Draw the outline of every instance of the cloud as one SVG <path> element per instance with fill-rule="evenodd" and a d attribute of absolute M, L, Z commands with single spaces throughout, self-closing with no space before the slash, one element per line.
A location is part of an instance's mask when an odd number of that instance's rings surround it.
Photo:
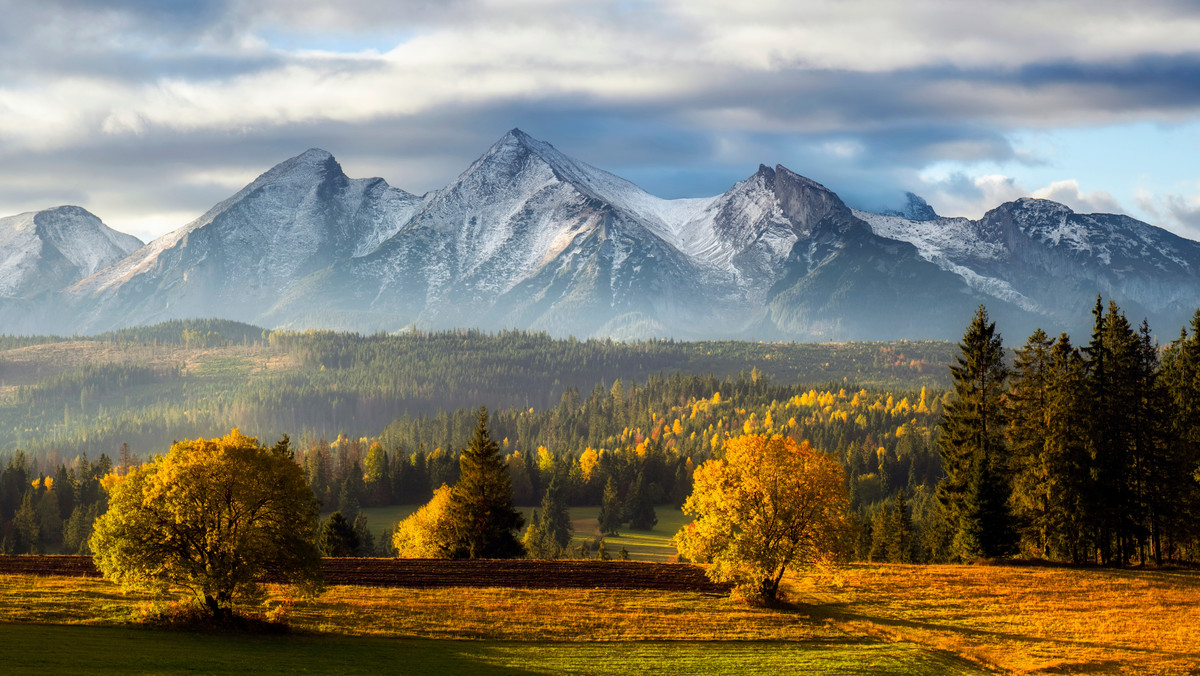
<path fill-rule="evenodd" d="M 1166 195 L 1164 199 L 1169 213 L 1176 223 L 1180 226 L 1194 238 L 1200 234 L 1200 194 L 1184 195 Z"/>
<path fill-rule="evenodd" d="M 987 211 L 1003 203 L 1030 195 L 1028 191 L 1018 186 L 1013 178 L 998 174 L 992 174 L 974 177 L 958 172 L 941 179 L 927 179 L 927 187 L 919 192 L 940 216 L 979 218 Z"/>
<path fill-rule="evenodd" d="M 39 3 L 0 1 L 0 183 L 23 177 L 23 190 L 0 193 L 0 214 L 29 206 L 35 195 L 81 196 L 129 221 L 147 222 L 197 209 L 232 181 L 198 182 L 196 173 L 244 176 L 314 145 L 327 147 L 347 164 L 417 192 L 442 186 L 506 129 L 517 125 L 592 163 L 620 173 L 667 197 L 717 192 L 761 163 L 780 162 L 862 202 L 920 187 L 919 171 L 940 161 L 993 168 L 932 188 L 938 210 L 979 210 L 986 201 L 1021 190 L 996 172 L 1047 160 L 1014 146 L 1012 130 L 1150 120 L 1166 124 L 1200 115 L 1200 13 L 1190 3 L 1165 0 L 1130 5 L 1112 0 L 1084 2 L 958 3 L 947 0 L 914 0 L 903 5 L 881 0 L 731 3 L 722 1 L 415 0 L 406 2 L 295 0 L 46 0 Z M 1071 205 L 1115 205 L 1110 195 L 1057 184 L 1042 189 Z"/>
<path fill-rule="evenodd" d="M 1123 209 L 1114 197 L 1107 192 L 1100 190 L 1093 191 L 1085 194 L 1081 191 L 1077 180 L 1073 179 L 1054 182 L 1047 186 L 1033 191 L 1030 196 L 1038 198 L 1047 199 L 1066 205 L 1078 213 L 1124 213 Z"/>
<path fill-rule="evenodd" d="M 1046 199 L 1066 205 L 1077 213 L 1107 213 L 1122 214 L 1126 212 L 1119 202 L 1107 192 L 1100 190 L 1084 193 L 1075 178 L 1052 182 L 1046 186 L 1030 191 L 1018 184 L 1014 178 L 1000 174 L 992 174 L 974 177 L 958 172 L 945 177 L 925 177 L 924 193 L 928 201 L 940 215 L 979 218 L 987 211 L 1007 202 L 1026 197 Z"/>

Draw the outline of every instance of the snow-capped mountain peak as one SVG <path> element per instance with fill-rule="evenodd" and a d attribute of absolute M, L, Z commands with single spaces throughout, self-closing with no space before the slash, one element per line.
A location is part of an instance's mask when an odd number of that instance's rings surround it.
<path fill-rule="evenodd" d="M 419 197 L 387 185 L 382 179 L 349 179 L 333 155 L 316 147 L 279 163 L 199 218 L 111 264 L 80 233 L 101 242 L 107 229 L 70 208 L 0 219 L 0 250 L 27 252 L 0 259 L 0 294 L 22 299 L 0 305 L 11 325 L 36 326 L 38 331 L 94 331 L 179 317 L 218 316 L 276 327 L 323 327 L 367 330 L 469 326 L 534 328 L 562 335 L 797 338 L 830 339 L 954 337 L 980 301 L 1019 332 L 1037 325 L 1053 330 L 1076 328 L 1100 292 L 1137 314 L 1174 321 L 1189 315 L 1200 294 L 1200 245 L 1124 216 L 1079 213 L 1047 200 L 1022 199 L 999 206 L 978 220 L 939 217 L 922 198 L 909 193 L 903 207 L 880 214 L 851 210 L 834 191 L 781 165 L 763 166 L 719 196 L 664 200 L 607 171 L 569 157 L 554 146 L 513 128 L 447 186 Z M 44 307 L 26 301 L 29 293 L 53 292 L 75 282 Z"/>
<path fill-rule="evenodd" d="M 137 238 L 111 229 L 90 212 L 78 206 L 60 206 L 41 211 L 25 213 L 0 219 L 0 297 L 22 297 L 48 290 L 58 290 L 112 264 L 141 245 Z"/>
<path fill-rule="evenodd" d="M 911 192 L 905 192 L 905 203 L 897 209 L 885 209 L 877 212 L 881 215 L 901 218 L 912 221 L 932 221 L 941 218 L 929 204 L 921 197 Z"/>

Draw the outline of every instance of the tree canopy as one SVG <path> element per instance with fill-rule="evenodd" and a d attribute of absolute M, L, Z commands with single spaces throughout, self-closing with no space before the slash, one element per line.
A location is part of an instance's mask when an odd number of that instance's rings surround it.
<path fill-rule="evenodd" d="M 716 581 L 733 581 L 745 595 L 775 601 L 782 576 L 787 569 L 832 563 L 839 556 L 842 540 L 848 528 L 848 501 L 842 470 L 835 460 L 812 449 L 807 441 L 797 442 L 788 436 L 747 435 L 729 440 L 724 459 L 708 460 L 695 471 L 693 491 L 683 506 L 683 512 L 697 517 L 676 535 L 675 540 L 681 555 L 698 562 L 709 562 L 708 575 Z"/>
<path fill-rule="evenodd" d="M 97 520 L 90 544 L 96 565 L 105 577 L 127 588 L 160 592 L 184 590 L 193 594 L 197 602 L 215 616 L 230 616 L 234 601 L 260 597 L 263 577 L 297 586 L 304 596 L 317 593 L 321 579 L 320 556 L 315 543 L 320 507 L 284 441 L 269 449 L 235 429 L 224 438 L 192 440 L 174 443 L 167 455 L 108 479 L 109 510 Z"/>
<path fill-rule="evenodd" d="M 435 491 L 431 500 L 408 517 L 397 523 L 392 536 L 392 542 L 399 558 L 451 558 L 455 548 L 453 527 L 448 515 L 451 490 L 449 486 L 443 485 Z"/>

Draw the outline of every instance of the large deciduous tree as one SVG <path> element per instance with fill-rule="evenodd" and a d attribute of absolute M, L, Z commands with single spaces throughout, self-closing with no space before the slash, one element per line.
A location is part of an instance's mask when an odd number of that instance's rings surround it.
<path fill-rule="evenodd" d="M 831 458 L 812 449 L 807 441 L 799 442 L 784 436 L 749 435 L 732 439 L 725 445 L 725 458 L 707 461 L 695 471 L 693 491 L 683 506 L 683 511 L 696 517 L 675 536 L 681 554 L 694 561 L 710 563 L 708 574 L 713 580 L 734 582 L 746 596 L 772 602 L 776 599 L 783 574 L 788 569 L 833 563 L 842 551 L 842 541 L 849 525 L 848 498 L 840 465 Z"/>
<path fill-rule="evenodd" d="M 321 582 L 320 556 L 315 543 L 320 506 L 284 441 L 269 450 L 235 429 L 223 438 L 175 442 L 168 453 L 107 482 L 110 509 L 97 520 L 89 543 L 98 569 L 109 579 L 127 588 L 163 592 L 183 590 L 193 594 L 198 604 L 217 617 L 230 617 L 235 600 L 259 598 L 264 577 L 295 585 L 303 596 L 318 593 Z"/>

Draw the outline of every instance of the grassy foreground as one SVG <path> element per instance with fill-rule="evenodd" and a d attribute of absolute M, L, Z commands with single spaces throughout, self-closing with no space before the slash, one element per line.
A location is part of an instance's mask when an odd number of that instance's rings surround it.
<path fill-rule="evenodd" d="M 733 642 L 559 643 L 360 638 L 332 635 L 294 635 L 278 637 L 205 635 L 122 628 L 0 624 L 0 650 L 6 674 L 202 673 L 251 674 L 277 673 L 398 674 L 651 674 L 779 674 L 783 673 L 918 674 L 971 673 L 959 661 L 910 647 L 874 642 Z"/>
<path fill-rule="evenodd" d="M 99 580 L 0 576 L 0 623 L 0 660 L 5 672 L 212 672 L 573 673 L 845 673 L 1190 674 L 1200 667 L 1200 573 L 1009 567 L 854 565 L 832 576 L 797 577 L 789 581 L 793 608 L 773 610 L 746 607 L 722 597 L 696 593 L 581 590 L 450 589 L 410 590 L 335 586 L 315 602 L 294 602 L 277 596 L 270 605 L 284 604 L 295 634 L 287 636 L 219 636 L 123 627 L 146 603 Z"/>

